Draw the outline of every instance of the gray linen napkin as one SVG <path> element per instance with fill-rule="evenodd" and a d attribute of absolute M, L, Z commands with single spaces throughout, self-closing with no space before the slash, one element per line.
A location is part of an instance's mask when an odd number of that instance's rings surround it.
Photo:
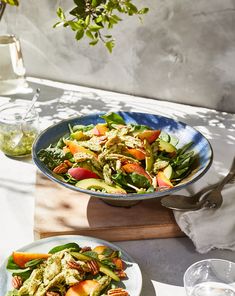
<path fill-rule="evenodd" d="M 235 250 L 235 188 L 234 184 L 228 184 L 222 192 L 223 198 L 223 202 L 222 206 L 218 209 L 205 209 L 205 208 L 195 211 L 190 211 L 184 212 L 174 211 L 175 218 L 182 231 L 192 240 L 196 248 L 199 253 L 205 253 L 209 251 L 214 248 L 223 249 Z"/>

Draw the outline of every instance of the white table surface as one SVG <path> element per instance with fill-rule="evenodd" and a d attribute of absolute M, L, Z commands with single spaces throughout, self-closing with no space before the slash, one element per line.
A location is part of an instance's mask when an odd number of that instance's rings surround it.
<path fill-rule="evenodd" d="M 40 113 L 40 125 L 42 129 L 57 121 L 64 119 L 70 116 L 80 115 L 102 111 L 116 111 L 120 110 L 127 111 L 145 112 L 163 115 L 182 121 L 200 130 L 210 141 L 214 150 L 214 162 L 206 176 L 199 181 L 197 185 L 192 185 L 189 190 L 193 191 L 213 181 L 217 181 L 225 175 L 235 151 L 235 115 L 208 109 L 137 97 L 104 91 L 49 81 L 28 77 L 30 87 L 35 90 L 39 86 L 41 90 L 41 95 L 37 107 Z M 174 295 L 181 296 L 185 295 L 182 285 L 183 273 L 190 264 L 201 259 L 214 257 L 235 260 L 235 252 L 223 250 L 215 250 L 203 255 L 197 253 L 191 241 L 186 237 L 184 238 L 158 239 L 119 242 L 115 243 L 123 248 L 138 262 L 143 273 L 143 296 L 151 296 L 155 295 L 162 296 Z M 25 160 L 21 159 L 17 160 L 7 157 L 0 152 L 0 264 L 13 251 L 33 241 L 34 195 L 35 186 L 36 168 L 30 159 Z M 21 99 L 28 100 L 32 97 L 32 93 L 0 98 L 0 105 L 10 100 Z M 226 156 L 221 157 L 221 150 L 226 145 Z"/>

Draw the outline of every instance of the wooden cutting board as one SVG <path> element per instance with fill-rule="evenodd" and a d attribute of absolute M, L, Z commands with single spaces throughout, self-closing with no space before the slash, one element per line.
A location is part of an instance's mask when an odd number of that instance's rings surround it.
<path fill-rule="evenodd" d="M 111 206 L 105 203 L 100 199 L 83 194 L 76 191 L 73 191 L 51 181 L 40 173 L 38 173 L 35 196 L 35 218 L 34 229 L 35 239 L 57 235 L 73 234 L 92 236 L 111 241 L 133 240 L 155 238 L 164 238 L 184 236 L 180 229 L 176 223 L 172 211 L 162 207 L 159 199 L 146 200 L 128 208 Z"/>

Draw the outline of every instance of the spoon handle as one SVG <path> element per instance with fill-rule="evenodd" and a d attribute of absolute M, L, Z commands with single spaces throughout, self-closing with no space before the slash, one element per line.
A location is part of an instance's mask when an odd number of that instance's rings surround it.
<path fill-rule="evenodd" d="M 216 189 L 216 190 L 221 191 L 223 188 L 225 184 L 226 184 L 234 177 L 235 173 L 235 157 L 234 157 L 232 165 L 229 172 L 222 181 L 221 181 Z"/>
<path fill-rule="evenodd" d="M 195 202 L 200 200 L 202 196 L 204 196 L 204 194 L 212 190 L 217 191 L 221 191 L 223 188 L 225 184 L 226 184 L 234 177 L 235 173 L 235 157 L 234 157 L 232 165 L 229 172 L 224 178 L 222 181 L 215 183 L 206 187 L 202 189 L 193 196 L 193 198 L 195 201 Z M 205 198 L 206 197 L 203 197 L 201 201 L 203 202 Z"/>
<path fill-rule="evenodd" d="M 30 105 L 27 110 L 23 118 L 23 122 L 27 117 L 28 113 L 30 112 L 37 100 L 40 94 L 40 90 L 41 89 L 37 88 Z"/>

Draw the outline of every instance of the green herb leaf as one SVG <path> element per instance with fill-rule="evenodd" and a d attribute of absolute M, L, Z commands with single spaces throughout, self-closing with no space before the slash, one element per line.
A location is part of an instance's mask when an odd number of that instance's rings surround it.
<path fill-rule="evenodd" d="M 13 257 L 12 255 L 8 257 L 8 260 L 6 268 L 9 270 L 14 270 L 21 269 L 22 271 L 22 268 L 20 267 L 14 262 Z"/>
<path fill-rule="evenodd" d="M 144 176 L 136 173 L 133 173 L 129 174 L 129 175 L 134 186 L 138 187 L 139 188 L 149 188 L 151 184 L 150 183 L 148 179 Z"/>
<path fill-rule="evenodd" d="M 60 6 L 57 10 L 57 14 L 60 19 L 64 21 L 65 19 L 66 21 L 66 18 L 63 10 Z"/>
<path fill-rule="evenodd" d="M 138 9 L 132 2 L 132 0 L 116 1 L 118 0 L 74 0 L 74 4 L 77 5 L 68 13 L 72 16 L 71 20 L 66 21 L 66 17 L 63 9 L 59 7 L 57 11 L 57 15 L 63 22 L 64 27 L 70 26 L 72 30 L 77 32 L 76 34 L 76 38 L 79 42 L 84 36 L 96 40 L 89 42 L 89 44 L 94 46 L 100 40 L 111 54 L 115 44 L 111 34 L 110 37 L 106 37 L 103 34 L 103 29 L 111 29 L 114 25 L 118 24 L 122 20 L 119 14 L 134 15 L 142 15 L 148 13 L 148 8 L 144 7 L 145 8 Z M 85 28 L 92 32 L 98 33 L 92 38 L 90 33 L 84 34 Z M 60 25 L 62 22 L 57 22 L 54 26 L 54 28 Z M 81 29 L 77 25 L 78 22 L 82 27 Z M 119 15 L 115 14 L 118 13 Z"/>
<path fill-rule="evenodd" d="M 109 267 L 110 269 L 115 270 L 116 269 L 116 265 L 110 260 L 106 259 L 102 259 L 104 260 L 101 260 L 101 263 Z"/>
<path fill-rule="evenodd" d="M 84 33 L 84 29 L 83 28 L 79 28 L 81 29 L 78 29 L 76 35 L 76 39 L 79 40 L 82 38 L 83 38 Z"/>
<path fill-rule="evenodd" d="M 126 188 L 124 187 L 128 186 L 128 183 L 126 179 L 127 179 L 127 175 L 122 173 L 117 173 L 119 174 L 114 174 L 113 173 L 112 178 L 116 184 L 121 185 L 119 186 Z"/>
<path fill-rule="evenodd" d="M 99 31 L 102 27 L 103 29 L 103 27 L 97 24 L 92 24 L 94 25 L 89 25 L 89 27 L 88 27 L 90 31 L 94 32 Z"/>
<path fill-rule="evenodd" d="M 76 125 L 72 127 L 73 132 L 79 131 L 83 131 L 85 132 L 90 130 L 94 128 L 94 126 L 95 125 L 91 124 L 86 126 L 84 125 Z"/>
<path fill-rule="evenodd" d="M 149 12 L 149 8 L 146 7 L 141 9 L 138 11 L 138 15 L 139 14 L 142 15 L 140 14 L 145 14 Z"/>
<path fill-rule="evenodd" d="M 85 24 L 87 27 L 90 23 L 90 15 L 87 15 L 85 20 Z"/>
<path fill-rule="evenodd" d="M 87 256 L 91 257 L 95 259 L 98 259 L 98 254 L 95 252 L 91 251 L 88 251 L 81 253 Z"/>
<path fill-rule="evenodd" d="M 3 0 L 1 1 L 14 6 L 18 6 L 19 5 L 19 1 L 17 0 Z"/>
<path fill-rule="evenodd" d="M 86 30 L 86 35 L 91 39 L 95 39 L 95 38 L 90 30 Z"/>
<path fill-rule="evenodd" d="M 108 257 L 112 255 L 114 251 L 110 248 L 105 248 L 102 253 L 102 255 L 105 255 L 103 256 Z"/>
<path fill-rule="evenodd" d="M 67 159 L 66 156 L 62 150 L 58 148 L 48 147 L 48 148 L 40 150 L 38 153 L 38 157 L 42 163 L 43 162 L 50 170 L 52 170 L 62 162 L 66 159 Z"/>
<path fill-rule="evenodd" d="M 99 39 L 96 39 L 92 41 L 88 44 L 92 45 L 96 45 L 98 43 Z"/>
<path fill-rule="evenodd" d="M 19 272 L 15 272 L 11 275 L 13 276 L 17 275 L 21 277 L 23 281 L 27 280 L 30 276 L 33 270 L 33 268 L 31 269 L 29 269 L 25 271 Z"/>
<path fill-rule="evenodd" d="M 52 254 L 53 254 L 66 249 L 71 249 L 69 250 L 79 252 L 81 250 L 80 246 L 76 243 L 68 243 L 66 244 L 57 246 L 53 248 L 47 253 Z"/>
<path fill-rule="evenodd" d="M 125 125 L 125 122 L 123 118 L 119 115 L 113 112 L 112 112 L 99 116 L 104 119 L 108 125 L 109 126 L 113 124 Z"/>
<path fill-rule="evenodd" d="M 192 142 L 190 142 L 188 143 L 179 149 L 178 148 L 177 154 L 180 155 L 186 152 L 194 143 Z"/>

